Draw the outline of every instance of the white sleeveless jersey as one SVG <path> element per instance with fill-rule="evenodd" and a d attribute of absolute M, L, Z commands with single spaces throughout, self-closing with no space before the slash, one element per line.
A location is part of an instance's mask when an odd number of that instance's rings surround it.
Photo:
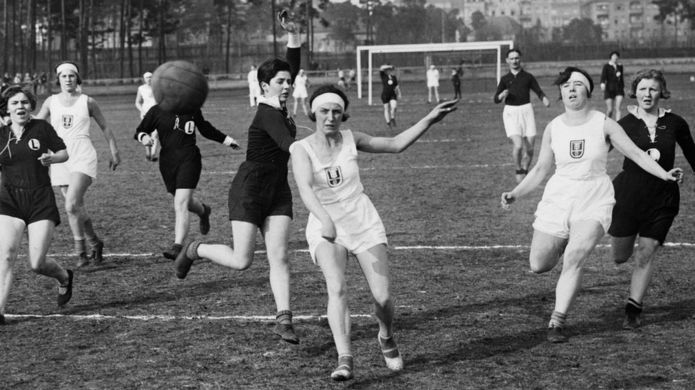
<path fill-rule="evenodd" d="M 61 103 L 57 95 L 53 95 L 50 99 L 49 107 L 50 111 L 50 122 L 60 137 L 67 142 L 71 139 L 80 138 L 89 138 L 90 134 L 90 127 L 91 121 L 88 104 L 88 96 L 82 93 L 71 106 L 66 106 Z"/>
<path fill-rule="evenodd" d="M 151 86 L 143 84 L 143 85 L 139 86 L 138 89 L 143 100 L 141 114 L 141 119 L 148 112 L 150 108 L 156 104 L 156 103 Z"/>
<path fill-rule="evenodd" d="M 313 175 L 312 188 L 321 204 L 326 205 L 336 203 L 342 201 L 356 198 L 363 193 L 363 186 L 360 179 L 358 163 L 357 162 L 357 150 L 353 135 L 350 130 L 341 130 L 343 141 L 342 149 L 336 157 L 331 161 L 325 162 L 321 162 L 313 150 L 310 143 L 305 139 L 295 142 L 302 146 L 307 152 L 312 164 Z"/>
<path fill-rule="evenodd" d="M 606 175 L 606 168 L 609 145 L 604 129 L 604 125 L 606 118 L 603 113 L 593 110 L 589 114 L 590 119 L 586 123 L 576 126 L 570 126 L 564 123 L 560 117 L 555 118 L 549 125 L 551 137 L 551 147 L 554 153 L 556 168 L 555 175 L 574 180 L 587 180 Z"/>

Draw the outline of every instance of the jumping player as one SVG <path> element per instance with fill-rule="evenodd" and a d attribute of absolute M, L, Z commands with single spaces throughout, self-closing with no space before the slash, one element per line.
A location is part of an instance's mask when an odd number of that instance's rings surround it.
<path fill-rule="evenodd" d="M 224 134 L 203 118 L 202 114 L 199 109 L 191 114 L 182 113 L 178 114 L 162 110 L 159 105 L 155 105 L 149 110 L 136 130 L 134 138 L 146 146 L 152 146 L 153 140 L 152 133 L 156 131 L 161 139 L 161 145 L 159 169 L 165 184 L 167 192 L 174 196 L 175 223 L 175 235 L 173 245 L 163 252 L 163 257 L 174 260 L 181 250 L 187 237 L 190 223 L 189 211 L 196 214 L 200 217 L 199 226 L 201 234 L 205 235 L 209 232 L 211 208 L 194 197 L 194 193 L 200 178 L 202 167 L 202 160 L 200 151 L 196 144 L 196 130 L 204 137 L 223 144 L 234 149 L 239 149 L 238 143 L 231 137 Z"/>
<path fill-rule="evenodd" d="M 384 117 L 389 128 L 396 128 L 396 120 L 397 100 L 401 97 L 401 93 L 396 76 L 393 74 L 394 70 L 393 65 L 385 64 L 380 67 L 380 76 L 382 83 L 382 88 L 381 99 L 384 109 Z"/>
<path fill-rule="evenodd" d="M 2 165 L 2 185 L 0 189 L 0 256 L 0 325 L 5 323 L 4 315 L 13 276 L 13 264 L 17 259 L 25 227 L 28 233 L 28 255 L 31 268 L 36 273 L 56 279 L 60 284 L 57 300 L 59 307 L 67 304 L 72 295 L 73 272 L 62 268 L 58 263 L 46 256 L 55 227 L 61 222 L 47 166 L 66 161 L 68 156 L 64 142 L 57 134 L 50 124 L 42 120 L 31 118 L 31 113 L 36 107 L 36 99 L 32 93 L 24 90 L 19 86 L 11 86 L 3 92 L 1 97 L 11 119 L 11 125 L 0 127 L 0 165 Z"/>
<path fill-rule="evenodd" d="M 135 105 L 140 114 L 140 119 L 142 120 L 149 109 L 156 104 L 156 103 L 151 85 L 153 75 L 150 71 L 143 74 L 143 84 L 138 87 L 136 96 Z M 152 132 L 151 137 L 154 145 L 145 147 L 147 160 L 154 162 L 158 161 L 157 152 L 159 148 L 159 140 L 156 132 Z"/>
<path fill-rule="evenodd" d="M 99 265 L 103 260 L 103 243 L 97 236 L 84 204 L 84 198 L 89 187 L 97 176 L 97 153 L 91 141 L 90 130 L 91 117 L 95 119 L 108 143 L 111 156 L 109 166 L 114 171 L 120 163 L 119 153 L 115 138 L 95 100 L 81 92 L 81 80 L 77 66 L 71 62 L 64 62 L 56 67 L 57 83 L 62 91 L 46 99 L 36 117 L 41 120 L 50 117 L 50 122 L 58 134 L 65 142 L 70 159 L 64 163 L 52 165 L 50 171 L 52 185 L 59 186 L 65 200 L 66 211 L 74 239 L 76 253 L 78 257 L 77 267 L 86 266 L 92 260 Z M 87 256 L 85 238 L 90 249 L 90 256 Z"/>
<path fill-rule="evenodd" d="M 548 325 L 547 340 L 553 343 L 565 342 L 568 338 L 564 332 L 567 315 L 581 286 L 584 265 L 589 255 L 610 226 L 612 209 L 615 202 L 613 186 L 606 172 L 607 156 L 611 145 L 652 175 L 664 182 L 677 181 L 681 174 L 680 169 L 673 169 L 667 172 L 645 152 L 637 147 L 614 120 L 591 108 L 589 99 L 593 90 L 593 82 L 587 72 L 575 67 L 567 67 L 554 82 L 559 87 L 565 112 L 550 122 L 544 131 L 538 162 L 525 178 L 512 191 L 503 193 L 501 199 L 503 208 L 508 208 L 511 203 L 529 193 L 542 183 L 555 164 L 555 172 L 546 184 L 542 199 L 538 205 L 529 257 L 531 270 L 536 273 L 542 273 L 552 270 L 562 257 L 562 271 L 557 283 L 555 306 Z"/>
<path fill-rule="evenodd" d="M 643 301 L 655 267 L 654 254 L 663 243 L 673 221 L 678 213 L 680 196 L 679 187 L 676 183 L 663 181 L 656 179 L 630 160 L 625 158 L 622 172 L 612 181 L 615 189 L 616 202 L 613 212 L 612 223 L 608 232 L 611 236 L 611 257 L 619 264 L 626 262 L 634 252 L 635 267 L 633 271 L 629 294 L 625 308 L 624 329 L 634 329 L 640 327 Z M 618 122 L 637 146 L 643 150 L 665 170 L 673 169 L 676 147 L 677 143 L 694 171 L 695 169 L 695 145 L 688 125 L 683 118 L 660 107 L 660 99 L 669 99 L 670 95 L 664 76 L 661 71 L 651 69 L 638 72 L 631 86 L 630 97 L 636 98 L 638 106 L 627 106 L 628 114 Z M 638 246 L 635 251 L 635 240 Z"/>
<path fill-rule="evenodd" d="M 495 103 L 504 102 L 503 121 L 506 134 L 513 144 L 512 155 L 516 170 L 515 175 L 517 182 L 521 181 L 528 172 L 534 155 L 534 147 L 536 132 L 536 127 L 533 107 L 530 101 L 530 91 L 534 91 L 546 107 L 550 107 L 550 102 L 543 92 L 534 76 L 523 69 L 521 65 L 521 52 L 517 49 L 510 49 L 507 53 L 506 58 L 510 71 L 505 75 L 501 79 L 493 99 Z M 525 149 L 526 161 L 524 162 L 524 150 Z"/>
<path fill-rule="evenodd" d="M 206 258 L 215 263 L 237 270 L 244 270 L 253 263 L 257 231 L 261 230 L 265 242 L 270 269 L 270 283 L 277 309 L 275 332 L 284 341 L 295 344 L 299 342 L 292 324 L 292 313 L 290 309 L 290 271 L 288 257 L 288 245 L 289 229 L 292 216 L 292 196 L 287 177 L 288 173 L 289 147 L 295 141 L 296 127 L 286 108 L 291 86 L 300 66 L 300 43 L 299 30 L 295 23 L 289 20 L 284 10 L 279 17 L 281 24 L 289 34 L 287 46 L 286 61 L 275 59 L 266 61 L 258 68 L 258 79 L 264 95 L 259 100 L 257 112 L 249 128 L 246 160 L 241 164 L 229 190 L 229 212 L 233 236 L 233 248 L 220 244 L 204 244 L 199 241 L 191 241 L 175 260 L 178 278 L 185 278 L 195 259 Z"/>

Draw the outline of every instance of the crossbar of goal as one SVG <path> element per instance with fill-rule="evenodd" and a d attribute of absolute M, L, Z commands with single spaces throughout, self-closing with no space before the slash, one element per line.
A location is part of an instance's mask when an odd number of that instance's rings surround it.
<path fill-rule="evenodd" d="M 478 41 L 474 42 L 414 44 L 382 45 L 361 45 L 356 47 L 356 69 L 358 98 L 362 99 L 363 95 L 362 90 L 362 83 L 361 60 L 363 51 L 367 51 L 368 73 L 367 71 L 368 85 L 368 104 L 372 105 L 373 81 L 372 71 L 373 67 L 373 54 L 382 53 L 430 52 L 458 51 L 475 50 L 496 50 L 497 58 L 497 62 L 496 79 L 498 83 L 501 77 L 501 59 L 502 47 L 507 46 L 511 49 L 513 48 L 513 41 L 507 40 L 505 41 Z"/>

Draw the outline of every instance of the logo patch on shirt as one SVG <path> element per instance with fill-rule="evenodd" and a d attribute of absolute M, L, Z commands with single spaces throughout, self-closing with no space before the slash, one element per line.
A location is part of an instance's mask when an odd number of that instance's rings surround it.
<path fill-rule="evenodd" d="M 570 140 L 570 156 L 575 159 L 579 159 L 580 158 L 584 155 L 585 145 L 585 140 L 581 139 L 583 140 Z"/>
<path fill-rule="evenodd" d="M 34 151 L 35 151 L 39 150 L 41 146 L 39 140 L 35 139 L 36 138 L 32 138 L 27 141 L 28 148 Z"/>
<path fill-rule="evenodd" d="M 660 159 L 661 155 L 659 150 L 655 148 L 651 148 L 646 151 L 646 152 L 653 160 L 658 162 Z"/>
<path fill-rule="evenodd" d="M 66 115 L 62 115 L 62 127 L 66 129 L 70 129 L 73 125 L 74 116 L 69 114 L 64 114 Z"/>
<path fill-rule="evenodd" d="M 335 187 L 341 184 L 343 180 L 341 168 L 339 166 L 326 168 L 325 167 L 324 171 L 326 175 L 327 182 L 330 187 Z"/>
<path fill-rule="evenodd" d="M 184 128 L 184 132 L 189 135 L 193 134 L 195 130 L 195 122 L 193 121 L 187 121 L 185 124 Z"/>

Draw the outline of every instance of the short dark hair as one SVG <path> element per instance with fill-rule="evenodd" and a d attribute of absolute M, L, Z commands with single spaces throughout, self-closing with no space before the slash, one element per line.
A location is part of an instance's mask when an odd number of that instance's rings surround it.
<path fill-rule="evenodd" d="M 588 79 L 590 85 L 589 86 L 587 97 L 590 98 L 594 87 L 594 82 L 589 73 L 582 69 L 574 66 L 570 66 L 565 68 L 562 72 L 561 71 L 553 84 L 559 87 L 570 79 L 572 73 L 575 72 L 581 73 L 583 75 Z"/>
<path fill-rule="evenodd" d="M 636 89 L 640 81 L 647 79 L 651 79 L 655 80 L 659 82 L 661 86 L 660 97 L 664 99 L 668 99 L 671 94 L 667 87 L 666 81 L 664 76 L 662 72 L 658 70 L 654 69 L 645 69 L 638 71 L 632 82 L 629 94 L 629 97 L 634 98 L 636 97 Z"/>
<path fill-rule="evenodd" d="M 37 98 L 30 90 L 26 89 L 21 86 L 17 85 L 13 85 L 4 90 L 0 96 L 0 105 L 2 113 L 7 113 L 7 106 L 9 99 L 18 94 L 21 93 L 25 94 L 30 103 L 32 111 L 36 109 L 37 103 Z"/>
<path fill-rule="evenodd" d="M 340 87 L 332 84 L 324 84 L 315 89 L 311 95 L 309 102 L 309 107 L 313 103 L 314 99 L 320 95 L 327 93 L 334 93 L 341 97 L 344 102 L 344 112 L 342 117 L 342 121 L 345 122 L 349 117 L 347 110 L 349 105 L 349 101 L 347 96 Z M 308 116 L 311 121 L 316 121 L 315 112 L 310 112 Z"/>
<path fill-rule="evenodd" d="M 620 53 L 616 50 L 612 51 L 611 51 L 609 55 L 609 60 L 614 54 L 617 55 L 619 57 L 620 57 Z"/>
<path fill-rule="evenodd" d="M 262 91 L 262 83 L 264 82 L 269 84 L 272 78 L 276 76 L 278 72 L 282 71 L 286 71 L 291 72 L 291 68 L 289 63 L 281 59 L 275 58 L 264 62 L 258 67 L 257 72 L 257 78 Z"/>
<path fill-rule="evenodd" d="M 506 57 L 504 58 L 508 58 L 511 53 L 515 52 L 520 56 L 522 56 L 521 50 L 514 48 L 507 50 Z"/>

